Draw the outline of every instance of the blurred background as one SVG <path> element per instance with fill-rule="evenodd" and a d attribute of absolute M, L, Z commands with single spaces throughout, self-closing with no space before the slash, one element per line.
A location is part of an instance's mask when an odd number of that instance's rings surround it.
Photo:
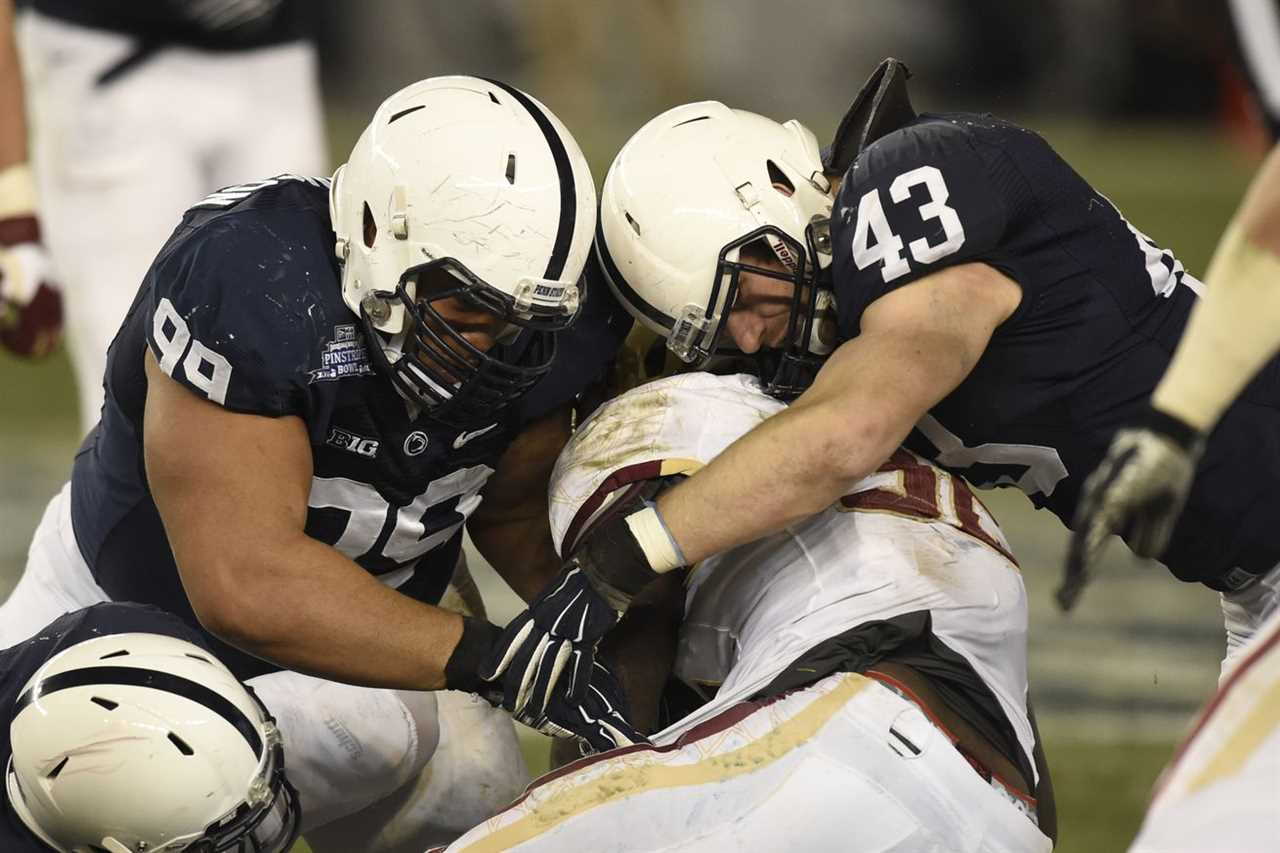
<path fill-rule="evenodd" d="M 912 97 L 919 111 L 980 110 L 1011 117 L 1039 131 L 1137 226 L 1199 275 L 1267 144 L 1246 84 L 1225 3 L 1192 0 L 905 0 L 787 0 L 470 0 L 466 3 L 314 0 L 310 5 L 318 39 L 330 150 L 339 162 L 382 97 L 412 80 L 446 72 L 498 77 L 530 91 L 561 117 L 585 149 L 599 182 L 617 149 L 640 124 L 669 105 L 714 98 L 782 120 L 798 117 L 827 139 L 877 60 L 892 54 L 912 67 Z M 1214 687 L 1224 644 L 1216 594 L 1177 582 L 1159 566 L 1140 563 L 1116 542 L 1100 577 L 1070 618 L 1057 613 L 1051 602 L 1065 548 L 1065 531 L 1053 516 L 1034 512 L 1022 495 L 1004 490 L 982 494 L 1015 545 L 1031 593 L 1031 684 L 1057 792 L 1062 851 L 1122 850 L 1135 833 L 1153 782 L 1194 712 Z M 62 353 L 35 365 L 0 355 L 0 599 L 15 583 L 40 511 L 67 476 L 79 436 L 72 376 Z M 496 620 L 513 614 L 516 599 L 491 573 L 479 572 Z M 526 738 L 531 764 L 545 766 L 545 742 Z"/>

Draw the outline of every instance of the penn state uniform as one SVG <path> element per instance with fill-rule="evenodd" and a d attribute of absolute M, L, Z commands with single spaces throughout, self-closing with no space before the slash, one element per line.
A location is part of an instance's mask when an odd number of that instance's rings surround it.
<path fill-rule="evenodd" d="M 114 600 L 144 600 L 196 623 L 144 476 L 142 426 L 146 389 L 142 355 L 149 348 L 163 371 L 188 389 L 232 411 L 274 417 L 293 415 L 305 421 L 312 446 L 314 470 L 305 531 L 334 547 L 384 582 L 421 601 L 437 602 L 458 562 L 464 521 L 480 503 L 479 493 L 505 448 L 526 424 L 568 401 L 600 377 L 631 324 L 604 287 L 587 287 L 586 302 L 578 322 L 554 342 L 546 335 L 523 332 L 502 357 L 541 359 L 544 347 L 557 346 L 554 367 L 522 400 L 494 415 L 493 423 L 472 429 L 451 428 L 417 414 L 372 365 L 357 316 L 342 302 L 328 211 L 327 180 L 284 176 L 219 191 L 189 210 L 151 268 L 109 353 L 103 420 L 85 440 L 72 471 L 71 516 L 77 544 L 98 585 Z M 240 679 L 275 670 L 274 666 L 213 640 L 218 655 Z"/>
<path fill-rule="evenodd" d="M 959 837 L 973 851 L 1049 850 L 1051 844 L 1009 794 L 990 787 L 910 701 L 860 673 L 889 658 L 920 668 L 939 684 L 979 697 L 958 712 L 985 731 L 1033 779 L 1034 734 L 1026 712 L 1026 592 L 999 527 L 963 483 L 903 450 L 879 471 L 857 484 L 839 505 L 786 531 L 703 561 L 690 572 L 674 675 L 708 697 L 709 702 L 652 737 L 657 749 L 623 749 L 563 769 L 536 782 L 525 798 L 454 843 L 449 851 L 504 849 L 722 850 L 843 849 L 853 837 L 867 850 L 951 850 Z M 578 429 L 551 476 L 551 515 L 554 540 L 565 554 L 585 530 L 641 482 L 693 473 L 752 428 L 784 407 L 746 377 L 691 373 L 647 383 L 609 402 Z"/>
<path fill-rule="evenodd" d="M 62 615 L 28 640 L 0 651 L 0 706 L 5 712 L 0 729 L 0 774 L 7 768 L 12 752 L 9 723 L 21 690 L 31 677 L 55 655 L 83 641 L 97 637 L 138 632 L 164 635 L 187 641 L 208 649 L 208 644 L 201 634 L 173 615 L 152 607 L 129 603 L 103 603 Z M 27 830 L 12 809 L 4 785 L 0 783 L 0 802 L 3 806 L 3 818 L 0 822 L 0 848 L 7 853 L 47 853 L 50 849 Z"/>
<path fill-rule="evenodd" d="M 857 336 L 863 311 L 879 297 L 944 267 L 974 261 L 988 264 L 1016 281 L 1023 291 L 1020 306 L 997 330 L 971 374 L 920 421 L 906 445 L 979 487 L 1015 485 L 1070 525 L 1084 477 L 1100 463 L 1116 427 L 1135 420 L 1166 368 L 1201 286 L 1174 257 L 1135 228 L 1034 132 L 988 115 L 960 113 L 920 116 L 866 146 L 848 170 L 833 211 L 833 280 L 842 338 Z M 1280 539 L 1275 536 L 1280 500 L 1270 484 L 1280 479 L 1280 367 L 1267 366 L 1230 409 L 1210 439 L 1187 506 L 1162 560 L 1178 578 L 1230 592 L 1265 574 L 1280 561 Z"/>

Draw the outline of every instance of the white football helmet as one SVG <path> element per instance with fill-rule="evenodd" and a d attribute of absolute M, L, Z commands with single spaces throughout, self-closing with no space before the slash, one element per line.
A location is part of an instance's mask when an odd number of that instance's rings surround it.
<path fill-rule="evenodd" d="M 461 425 L 492 421 L 494 410 L 516 399 L 550 368 L 555 332 L 573 323 L 583 298 L 578 285 L 589 253 L 596 215 L 596 192 L 587 162 L 571 134 L 547 108 L 524 92 L 503 83 L 467 76 L 444 76 L 415 82 L 384 101 L 331 182 L 330 207 L 345 303 L 362 318 L 373 358 L 404 396 L 442 420 Z M 432 303 L 452 296 L 505 320 L 509 335 L 489 354 L 471 345 L 438 314 Z M 520 358 L 504 358 L 502 342 L 524 328 L 543 338 Z"/>
<path fill-rule="evenodd" d="M 10 731 L 13 752 L 5 775 L 9 801 L 24 825 L 54 850 L 117 853 L 184 851 L 188 853 L 284 853 L 297 837 L 300 811 L 296 793 L 285 777 L 281 739 L 272 717 L 251 693 L 212 655 L 191 643 L 159 634 L 128 633 L 98 637 L 77 644 L 51 658 L 27 683 L 15 704 Z"/>
<path fill-rule="evenodd" d="M 668 347 L 681 359 L 698 367 L 732 342 L 720 341 L 723 324 L 737 294 L 738 273 L 743 269 L 792 281 L 796 284 L 785 351 L 772 354 L 761 378 L 771 395 L 787 397 L 799 394 L 831 347 L 819 341 L 815 313 L 831 309 L 830 291 L 817 274 L 830 264 L 829 221 L 832 207 L 831 184 L 824 174 L 817 138 L 794 119 L 783 124 L 714 101 L 678 106 L 655 117 L 634 134 L 615 158 L 603 185 L 596 249 L 610 285 L 634 318 L 668 340 Z M 740 249 L 754 242 L 766 248 L 789 270 L 788 275 L 738 262 Z"/>

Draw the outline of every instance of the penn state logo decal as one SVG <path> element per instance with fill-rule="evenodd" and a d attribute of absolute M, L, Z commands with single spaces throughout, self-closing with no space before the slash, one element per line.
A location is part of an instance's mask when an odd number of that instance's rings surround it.
<path fill-rule="evenodd" d="M 423 431 L 417 430 L 412 432 L 406 437 L 403 447 L 406 454 L 410 456 L 416 456 L 422 454 L 428 448 L 428 436 Z"/>

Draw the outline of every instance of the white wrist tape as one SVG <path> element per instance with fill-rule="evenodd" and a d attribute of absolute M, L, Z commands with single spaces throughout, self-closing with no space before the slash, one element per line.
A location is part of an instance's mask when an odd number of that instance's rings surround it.
<path fill-rule="evenodd" d="M 1165 376 L 1155 390 L 1152 402 L 1157 409 L 1175 416 L 1206 433 L 1280 345 L 1280 257 L 1248 240 L 1243 230 L 1233 221 L 1224 234 L 1205 277 L 1206 294 L 1195 308 Z"/>
<path fill-rule="evenodd" d="M 36 208 L 36 195 L 34 178 L 28 164 L 24 162 L 0 170 L 0 220 L 21 216 L 34 215 Z"/>
<path fill-rule="evenodd" d="M 644 553 L 649 564 L 654 572 L 661 574 L 686 565 L 678 545 L 672 537 L 655 506 L 649 505 L 643 509 L 627 516 L 625 520 L 632 534 Z"/>

